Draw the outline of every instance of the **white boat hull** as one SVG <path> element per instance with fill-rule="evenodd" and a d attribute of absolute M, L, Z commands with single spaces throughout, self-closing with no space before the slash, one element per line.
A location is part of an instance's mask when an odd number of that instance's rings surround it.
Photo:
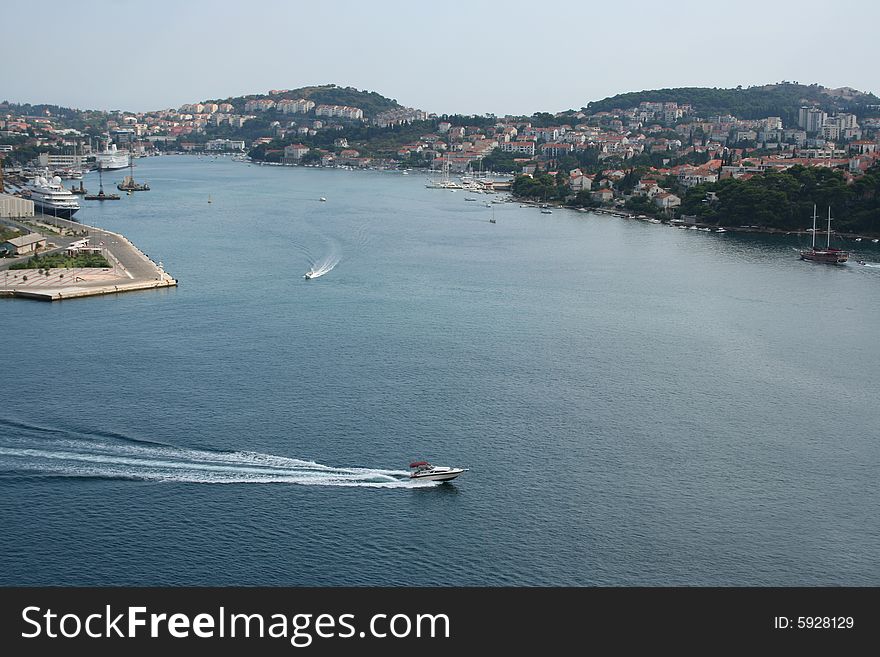
<path fill-rule="evenodd" d="M 448 481 L 454 479 L 466 471 L 466 469 L 456 468 L 435 468 L 435 469 L 428 471 L 414 473 L 410 475 L 411 479 L 416 480 L 441 481 Z"/>

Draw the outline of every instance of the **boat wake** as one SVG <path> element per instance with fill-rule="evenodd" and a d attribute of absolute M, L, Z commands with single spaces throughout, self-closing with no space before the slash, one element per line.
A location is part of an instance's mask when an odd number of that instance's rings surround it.
<path fill-rule="evenodd" d="M 80 438 L 69 432 L 37 428 L 36 432 L 22 431 L 23 435 L 8 435 L 0 440 L 0 476 L 38 476 L 111 479 L 202 484 L 289 484 L 319 486 L 417 489 L 427 482 L 411 482 L 408 471 L 357 467 L 334 467 L 311 461 L 270 454 L 247 451 L 220 451 L 187 448 L 126 438 L 121 440 L 108 440 L 106 434 L 98 434 L 98 438 Z"/>
<path fill-rule="evenodd" d="M 340 257 L 332 255 L 319 262 L 310 261 L 310 268 L 306 275 L 306 277 L 310 279 L 317 278 L 326 274 L 333 270 L 340 260 Z"/>

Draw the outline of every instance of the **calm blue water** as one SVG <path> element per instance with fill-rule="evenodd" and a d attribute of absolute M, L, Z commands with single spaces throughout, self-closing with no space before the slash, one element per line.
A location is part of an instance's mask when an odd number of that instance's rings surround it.
<path fill-rule="evenodd" d="M 832 267 L 797 261 L 797 241 L 707 234 L 558 209 L 551 215 L 505 203 L 492 210 L 458 192 L 425 189 L 422 175 L 260 167 L 225 160 L 165 157 L 139 160 L 135 179 L 149 181 L 153 190 L 80 211 L 80 220 L 124 233 L 181 281 L 178 289 L 47 304 L 17 300 L 0 301 L 0 328 L 6 352 L 0 434 L 0 584 L 413 585 L 880 585 L 878 350 L 880 265 Z M 454 484 L 412 487 L 403 474 L 410 460 L 420 459 L 472 468 Z M 312 265 L 337 262 L 335 269 L 311 282 L 301 277 Z M 852 258 L 880 262 L 880 248 L 866 243 Z"/>

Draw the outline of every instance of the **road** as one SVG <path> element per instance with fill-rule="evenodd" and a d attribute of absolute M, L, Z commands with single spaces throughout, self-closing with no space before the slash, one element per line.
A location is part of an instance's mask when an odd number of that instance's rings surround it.
<path fill-rule="evenodd" d="M 173 279 L 125 237 L 120 234 L 71 221 L 43 215 L 36 215 L 34 221 L 51 225 L 69 234 L 61 235 L 54 234 L 47 236 L 48 241 L 57 247 L 43 253 L 61 252 L 73 242 L 88 236 L 90 245 L 103 247 L 105 256 L 111 264 L 110 270 L 95 270 L 93 276 L 88 276 L 88 270 L 81 270 L 76 273 L 84 275 L 69 278 L 65 281 L 58 280 L 51 287 L 62 294 L 74 287 L 79 291 L 96 290 L 106 290 L 115 286 L 149 285 L 162 282 L 173 283 Z M 23 282 L 17 278 L 14 287 L 18 290 L 35 287 L 46 288 L 48 281 L 29 276 L 29 281 Z M 9 265 L 27 258 L 0 259 L 0 271 L 7 269 Z M 0 279 L 0 284 L 11 278 L 11 274 Z M 18 223 L 23 228 L 33 231 L 33 227 Z"/>

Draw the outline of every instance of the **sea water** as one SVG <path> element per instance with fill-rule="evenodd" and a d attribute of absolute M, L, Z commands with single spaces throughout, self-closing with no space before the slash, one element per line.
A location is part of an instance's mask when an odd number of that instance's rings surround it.
<path fill-rule="evenodd" d="M 877 585 L 880 581 L 878 377 L 880 249 L 863 241 L 844 267 L 798 261 L 802 239 L 710 234 L 580 212 L 464 203 L 465 192 L 425 188 L 423 176 L 386 172 L 255 166 L 225 158 L 165 156 L 136 160 L 135 179 L 152 187 L 114 203 L 84 203 L 79 220 L 124 234 L 181 282 L 179 288 L 51 303 L 16 300 L 0 301 L 0 330 L 5 350 L 0 438 L 0 583 L 7 585 Z M 471 469 L 453 483 L 409 482 L 407 465 L 418 459 Z M 324 265 L 324 275 L 307 281 L 303 273 Z"/>

